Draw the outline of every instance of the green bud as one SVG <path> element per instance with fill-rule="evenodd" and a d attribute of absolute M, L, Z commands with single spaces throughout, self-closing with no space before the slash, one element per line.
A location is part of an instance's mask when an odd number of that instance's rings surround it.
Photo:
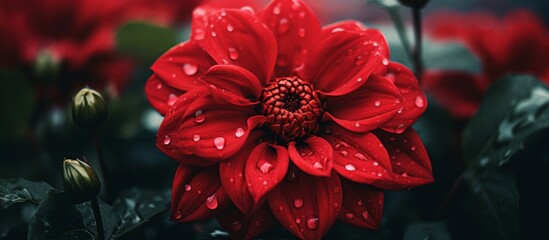
<path fill-rule="evenodd" d="M 428 0 L 399 0 L 400 3 L 406 6 L 414 8 L 422 8 L 430 1 Z"/>
<path fill-rule="evenodd" d="M 51 51 L 47 50 L 41 50 L 37 55 L 35 59 L 34 66 L 34 71 L 38 78 L 46 83 L 50 83 L 55 82 L 59 72 L 60 66 L 60 61 Z"/>
<path fill-rule="evenodd" d="M 80 90 L 74 98 L 72 108 L 72 113 L 73 121 L 79 126 L 84 129 L 91 129 L 95 128 L 105 122 L 108 112 L 106 103 L 101 94 L 94 90 L 89 88 L 84 88 Z"/>
<path fill-rule="evenodd" d="M 100 191 L 101 184 L 97 175 L 92 167 L 86 163 L 78 159 L 74 160 L 70 159 L 66 159 L 63 163 L 63 177 L 64 189 L 67 194 L 72 201 L 76 204 L 85 202 L 90 200 L 96 197 Z"/>

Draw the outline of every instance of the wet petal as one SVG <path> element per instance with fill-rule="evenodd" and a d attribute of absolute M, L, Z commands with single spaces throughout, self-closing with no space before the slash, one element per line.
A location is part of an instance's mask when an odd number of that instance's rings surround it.
<path fill-rule="evenodd" d="M 364 184 L 360 184 L 345 180 L 341 180 L 343 191 L 343 202 L 342 209 L 339 216 L 339 220 L 347 224 L 359 227 L 373 229 L 379 229 L 381 224 L 384 201 L 384 195 L 383 191 Z"/>
<path fill-rule="evenodd" d="M 297 142 L 291 142 L 288 146 L 288 153 L 292 162 L 302 170 L 311 175 L 318 176 L 330 176 L 332 168 L 333 154 L 333 150 L 327 141 L 319 137 L 312 136 L 305 140 Z"/>
<path fill-rule="evenodd" d="M 314 177 L 298 170 L 295 166 L 291 166 L 287 179 L 280 183 L 278 187 L 271 191 L 268 198 L 269 205 L 274 215 L 283 226 L 299 238 L 306 239 L 321 239 L 324 234 L 328 231 L 339 215 L 342 198 L 341 185 L 338 176 L 334 173 L 329 177 Z"/>
<path fill-rule="evenodd" d="M 276 38 L 278 49 L 278 53 L 274 76 L 289 76 L 293 73 L 297 73 L 297 75 L 302 76 L 304 64 L 310 49 L 314 47 L 320 38 L 320 24 L 316 16 L 305 3 L 299 0 L 275 0 L 270 3 L 268 7 L 259 14 L 262 20 L 271 30 Z"/>
<path fill-rule="evenodd" d="M 399 190 L 424 185 L 434 181 L 430 160 L 426 150 L 421 140 L 417 134 L 412 128 L 409 128 L 401 134 L 396 134 L 383 131 L 375 131 L 375 133 L 383 143 L 389 154 L 391 161 L 393 173 L 393 177 L 392 182 L 388 182 L 385 186 L 379 185 L 376 187 L 387 189 Z"/>
<path fill-rule="evenodd" d="M 368 132 L 377 128 L 393 118 L 397 114 L 398 110 L 402 108 L 403 100 L 397 88 L 394 83 L 384 78 L 373 76 L 363 86 L 355 91 L 343 96 L 337 97 L 331 97 L 326 100 L 326 112 L 324 116 L 324 121 L 329 120 L 334 121 L 343 127 L 351 131 L 358 132 Z"/>
<path fill-rule="evenodd" d="M 266 120 L 264 116 L 255 115 L 255 111 L 253 107 L 234 106 L 223 102 L 217 101 L 207 94 L 207 90 L 202 89 L 189 92 L 179 97 L 164 119 L 159 129 L 157 136 L 157 146 L 167 155 L 177 160 L 184 155 L 193 154 L 199 157 L 215 161 L 223 160 L 233 155 L 241 148 L 248 136 L 251 130 Z"/>
<path fill-rule="evenodd" d="M 402 108 L 397 113 L 393 119 L 381 126 L 383 130 L 391 132 L 400 133 L 412 125 L 423 113 L 427 107 L 427 99 L 419 85 L 417 80 L 412 72 L 404 66 L 398 63 L 390 62 L 387 72 L 384 77 L 395 82 L 393 83 L 398 87 L 404 102 Z"/>
<path fill-rule="evenodd" d="M 230 233 L 232 239 L 252 239 L 258 235 L 263 233 L 277 225 L 277 222 L 272 213 L 267 203 L 264 203 L 258 210 L 248 217 L 241 212 L 234 206 L 229 206 L 220 214 L 218 214 L 217 219 L 221 226 Z"/>
<path fill-rule="evenodd" d="M 277 52 L 276 41 L 272 33 L 256 16 L 245 11 L 232 9 L 227 9 L 213 12 L 205 15 L 207 22 L 201 21 L 193 21 L 193 34 L 200 30 L 203 34 L 202 38 L 198 35 L 194 35 L 194 40 L 198 42 L 218 64 L 232 64 L 240 66 L 248 70 L 256 75 L 263 85 L 271 76 L 274 66 Z"/>
<path fill-rule="evenodd" d="M 255 75 L 244 68 L 234 65 L 216 65 L 209 69 L 207 73 L 201 79 L 209 86 L 212 96 L 217 99 L 222 101 L 226 101 L 232 104 L 242 106 L 252 105 L 256 103 L 261 93 L 262 87 L 259 81 Z"/>
<path fill-rule="evenodd" d="M 145 93 L 148 100 L 151 104 L 160 114 L 165 115 L 170 107 L 174 104 L 178 97 L 184 93 L 184 91 L 173 88 L 163 83 L 163 81 L 154 73 L 147 81 L 145 85 Z"/>
<path fill-rule="evenodd" d="M 361 32 L 367 29 L 361 22 L 350 20 L 344 20 L 346 21 L 342 21 L 327 25 L 322 28 L 322 38 L 325 38 L 332 34 L 343 31 L 360 32 Z"/>
<path fill-rule="evenodd" d="M 249 155 L 247 159 L 245 176 L 248 183 L 248 188 L 255 202 L 258 203 L 261 198 L 280 183 L 287 173 L 289 161 L 288 153 L 285 147 L 270 144 L 266 142 L 259 143 Z"/>
<path fill-rule="evenodd" d="M 221 185 L 219 178 L 218 167 L 217 165 L 205 168 L 192 167 L 181 164 L 177 168 L 172 187 L 171 216 L 171 221 L 184 222 L 202 220 L 212 217 L 218 210 L 222 210 L 230 203 L 229 199 Z"/>
<path fill-rule="evenodd" d="M 376 185 L 392 179 L 392 171 L 388 153 L 379 139 L 372 133 L 357 133 L 349 131 L 334 124 L 321 127 L 323 128 L 319 131 L 319 135 L 331 144 L 334 150 L 334 169 L 342 176 L 352 181 L 365 184 Z"/>

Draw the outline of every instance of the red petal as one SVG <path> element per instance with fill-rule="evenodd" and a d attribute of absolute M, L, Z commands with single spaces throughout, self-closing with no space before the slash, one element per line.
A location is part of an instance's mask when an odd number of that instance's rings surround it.
<path fill-rule="evenodd" d="M 388 153 L 379 139 L 372 133 L 354 133 L 340 127 L 333 123 L 332 125 L 324 126 L 318 134 L 330 143 L 334 150 L 334 169 L 342 176 L 355 182 L 373 185 L 381 184 L 392 179 L 392 171 Z"/>
<path fill-rule="evenodd" d="M 148 100 L 151 104 L 160 114 L 165 115 L 168 111 L 168 110 L 175 102 L 180 95 L 184 93 L 184 91 L 173 88 L 167 85 L 163 84 L 162 80 L 154 73 L 147 81 L 145 85 L 145 93 Z"/>
<path fill-rule="evenodd" d="M 278 51 L 277 62 L 274 76 L 289 76 L 293 73 L 297 73 L 297 75 L 302 76 L 303 68 L 308 53 L 320 39 L 320 33 L 321 29 L 319 21 L 316 16 L 305 3 L 299 0 L 275 0 L 270 3 L 268 7 L 259 14 L 262 20 L 272 31 L 277 41 Z"/>
<path fill-rule="evenodd" d="M 191 41 L 192 42 L 187 42 L 181 43 L 173 47 L 164 54 L 150 67 L 163 83 L 173 88 L 184 91 L 189 91 L 201 86 L 199 79 L 215 62 L 206 52 L 195 43 Z"/>
<path fill-rule="evenodd" d="M 463 72 L 429 72 L 423 75 L 423 85 L 433 96 L 439 103 L 445 107 L 455 116 L 461 118 L 471 118 L 478 108 L 482 99 L 485 89 L 482 84 L 483 82 L 487 84 L 486 79 Z"/>
<path fill-rule="evenodd" d="M 240 212 L 237 208 L 231 205 L 224 210 L 222 214 L 218 214 L 217 219 L 221 226 L 225 229 L 229 231 L 232 239 L 251 239 L 263 233 L 277 225 L 277 222 L 272 213 L 267 203 L 264 203 L 255 213 L 248 217 Z"/>
<path fill-rule="evenodd" d="M 333 149 L 327 141 L 319 137 L 312 136 L 305 140 L 300 142 L 291 142 L 288 146 L 288 151 L 291 161 L 302 170 L 311 175 L 318 176 L 330 176 L 332 168 L 333 154 Z"/>
<path fill-rule="evenodd" d="M 209 85 L 212 96 L 217 99 L 228 102 L 235 105 L 243 106 L 256 104 L 261 93 L 262 87 L 259 81 L 255 75 L 244 68 L 234 65 L 217 65 L 210 68 L 206 74 L 201 78 Z"/>
<path fill-rule="evenodd" d="M 384 62 L 388 64 L 388 56 L 378 48 L 384 44 L 378 43 L 379 39 L 384 37 L 377 32 L 371 36 L 362 32 L 355 32 L 341 31 L 331 34 L 319 42 L 316 49 L 308 59 L 305 71 L 305 79 L 309 80 L 315 88 L 326 95 L 333 96 L 341 96 L 353 91 L 363 85 L 373 72 L 382 67 Z"/>
<path fill-rule="evenodd" d="M 339 220 L 345 223 L 358 227 L 373 229 L 379 229 L 382 219 L 384 195 L 383 191 L 363 184 L 360 184 L 345 180 L 341 180 L 341 184 L 343 189 L 343 202 L 342 209 L 339 216 Z"/>
<path fill-rule="evenodd" d="M 271 145 L 267 142 L 263 142 L 256 146 L 247 158 L 246 169 L 246 180 L 248 183 L 248 188 L 255 202 L 258 203 L 261 198 L 282 181 L 287 172 L 289 162 L 288 153 L 285 147 L 275 145 Z"/>
<path fill-rule="evenodd" d="M 350 20 L 344 20 L 346 21 L 337 22 L 323 27 L 322 32 L 322 38 L 327 38 L 330 34 L 342 31 L 361 32 L 365 30 L 366 30 L 366 26 L 364 26 L 361 22 Z"/>
<path fill-rule="evenodd" d="M 298 170 L 292 166 L 286 179 L 276 188 L 269 193 L 268 202 L 270 207 L 274 215 L 283 226 L 299 238 L 306 239 L 321 239 L 324 234 L 328 231 L 339 215 L 342 199 L 341 186 L 340 181 L 336 173 L 332 173 L 331 177 L 314 177 Z"/>
<path fill-rule="evenodd" d="M 240 66 L 250 71 L 256 75 L 263 85 L 271 76 L 274 66 L 277 52 L 276 41 L 271 32 L 256 16 L 241 10 L 228 9 L 217 11 L 207 15 L 207 24 L 203 26 L 204 22 L 197 24 L 193 20 L 193 32 L 202 31 L 204 35 L 194 35 L 194 40 L 198 41 L 216 62 L 220 64 L 232 64 Z"/>
<path fill-rule="evenodd" d="M 220 161 L 220 178 L 224 188 L 232 201 L 246 216 L 250 215 L 254 209 L 254 201 L 247 185 L 245 177 L 246 163 L 249 156 L 253 149 L 257 146 L 260 139 L 265 133 L 261 131 L 252 131 L 242 148 L 234 155 L 224 161 Z"/>
<path fill-rule="evenodd" d="M 172 221 L 183 222 L 207 219 L 213 216 L 218 209 L 223 210 L 230 202 L 219 180 L 218 166 L 216 165 L 206 168 L 191 167 L 181 164 L 177 168 L 172 187 L 171 218 Z"/>
<path fill-rule="evenodd" d="M 400 133 L 415 123 L 415 122 L 427 108 L 427 100 L 414 75 L 407 67 L 395 62 L 391 62 L 386 73 L 385 78 L 387 78 L 394 81 L 394 84 L 398 87 L 404 102 L 402 109 L 397 113 L 393 119 L 381 126 L 383 130 L 391 132 Z"/>
<path fill-rule="evenodd" d="M 242 146 L 247 138 L 250 131 L 266 120 L 264 116 L 255 115 L 255 110 L 251 107 L 244 107 L 231 105 L 226 103 L 217 101 L 207 94 L 207 90 L 194 90 L 179 97 L 174 105 L 166 115 L 157 133 L 157 146 L 165 153 L 169 156 L 177 160 L 184 155 L 193 154 L 199 157 L 207 159 L 211 161 L 217 161 L 228 158 L 237 152 Z"/>
<path fill-rule="evenodd" d="M 375 133 L 379 138 L 387 150 L 391 159 L 393 174 L 393 181 L 385 186 L 378 185 L 377 187 L 385 189 L 391 189 L 395 190 L 406 189 L 427 184 L 434 181 L 430 160 L 426 150 L 421 140 L 417 134 L 412 128 L 409 128 L 401 134 L 397 134 L 381 131 L 376 131 Z"/>
<path fill-rule="evenodd" d="M 353 92 L 343 96 L 337 97 L 331 97 L 326 100 L 326 112 L 324 116 L 325 120 L 333 120 L 341 126 L 351 131 L 360 132 L 368 132 L 377 128 L 394 117 L 403 104 L 403 100 L 399 93 L 398 88 L 391 81 L 374 75 L 360 88 Z"/>

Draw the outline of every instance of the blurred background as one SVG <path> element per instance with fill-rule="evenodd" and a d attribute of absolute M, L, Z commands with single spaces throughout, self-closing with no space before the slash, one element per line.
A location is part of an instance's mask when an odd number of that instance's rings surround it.
<path fill-rule="evenodd" d="M 177 165 L 155 147 L 155 134 L 163 118 L 148 104 L 144 92 L 144 85 L 151 73 L 149 67 L 158 57 L 172 46 L 189 38 L 192 9 L 201 3 L 224 8 L 248 6 L 261 10 L 269 1 L 253 0 L 117 0 L 0 0 L 0 178 L 23 178 L 35 181 L 43 181 L 58 189 L 62 189 L 62 161 L 66 158 L 88 159 L 101 176 L 109 175 L 108 190 L 113 195 L 133 189 L 167 194 Z M 452 212 L 452 200 L 448 203 L 448 193 L 464 169 L 460 143 L 461 131 L 468 122 L 454 116 L 431 98 L 429 109 L 415 127 L 422 137 L 433 162 L 436 183 L 406 192 L 387 192 L 383 226 L 377 232 L 336 224 L 325 239 L 401 239 L 409 225 L 418 222 L 437 222 Z M 355 19 L 383 30 L 390 45 L 393 59 L 411 67 L 387 11 L 371 1 L 363 0 L 306 0 L 324 24 L 347 19 Z M 465 13 L 479 12 L 502 17 L 520 8 L 537 16 L 544 26 L 549 26 L 549 1 L 540 0 L 432 0 L 423 11 L 426 27 L 430 17 L 442 12 L 453 11 Z M 215 220 L 200 223 L 176 224 L 168 222 L 168 213 L 160 213 L 139 227 L 122 235 L 121 239 L 203 239 L 227 237 Z M 107 173 L 101 172 L 93 134 L 76 126 L 71 119 L 70 104 L 75 94 L 85 85 L 101 92 L 108 103 L 108 121 L 95 131 L 106 165 Z M 29 222 L 36 212 L 36 205 L 25 203 L 6 209 L 0 209 L 0 239 L 27 239 Z M 265 234 L 264 239 L 293 239 L 291 235 L 281 228 Z M 529 221 L 518 228 L 528 230 L 532 238 L 542 231 L 536 228 L 541 222 Z M 398 7 L 408 29 L 411 25 L 410 8 Z M 444 51 L 426 48 L 425 52 L 444 58 Z M 537 156 L 539 149 L 524 153 L 522 157 Z M 528 211 L 520 214 L 519 219 L 533 217 Z M 107 198 L 104 187 L 100 198 Z M 545 178 L 545 171 L 539 176 Z"/>

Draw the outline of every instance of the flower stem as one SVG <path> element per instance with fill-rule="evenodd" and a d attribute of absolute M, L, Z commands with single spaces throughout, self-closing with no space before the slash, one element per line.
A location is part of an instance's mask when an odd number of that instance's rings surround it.
<path fill-rule="evenodd" d="M 112 195 L 110 192 L 109 184 L 110 182 L 110 178 L 109 174 L 107 170 L 106 164 L 98 134 L 96 129 L 92 130 L 91 131 L 91 132 L 96 151 L 96 153 L 99 163 L 100 167 L 103 177 L 103 186 L 105 190 L 105 198 L 107 202 L 110 202 Z"/>
<path fill-rule="evenodd" d="M 423 72 L 423 64 L 421 56 L 422 54 L 422 27 L 421 12 L 420 8 L 416 7 L 415 7 L 413 8 L 412 9 L 413 21 L 415 40 L 415 46 L 414 50 L 412 54 L 413 56 L 413 60 L 415 68 L 415 73 L 418 80 L 421 86 L 421 79 Z"/>
<path fill-rule="evenodd" d="M 388 12 L 391 18 L 396 29 L 401 42 L 405 52 L 410 61 L 413 61 L 411 53 L 411 45 L 408 39 L 407 32 L 403 22 L 400 14 L 398 8 L 388 8 Z"/>
<path fill-rule="evenodd" d="M 91 199 L 91 206 L 94 216 L 96 222 L 98 239 L 100 240 L 104 240 L 105 239 L 104 235 L 103 222 L 99 205 L 97 198 L 98 197 L 95 197 Z"/>

